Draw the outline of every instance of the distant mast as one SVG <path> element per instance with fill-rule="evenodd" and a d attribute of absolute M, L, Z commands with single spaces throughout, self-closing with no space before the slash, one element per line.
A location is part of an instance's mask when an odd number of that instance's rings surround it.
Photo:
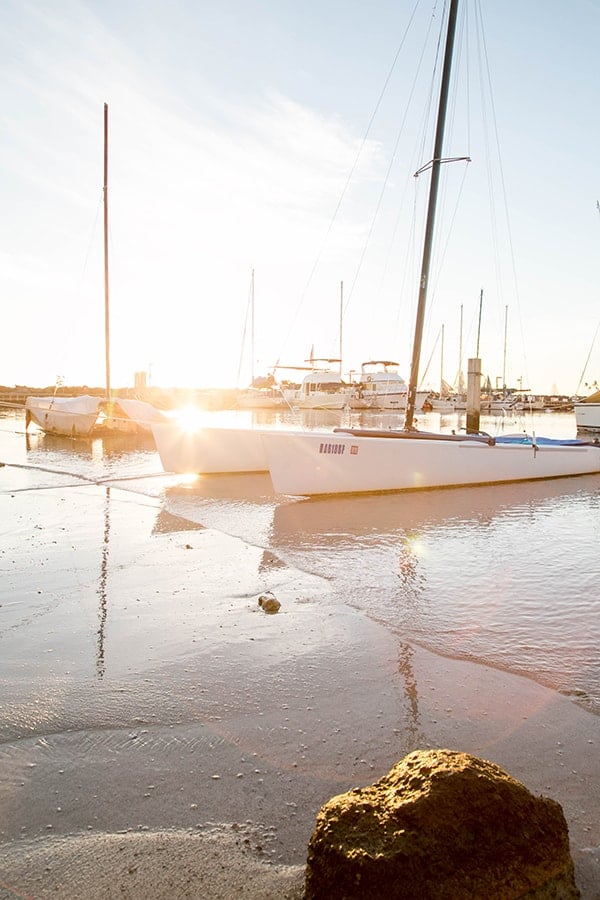
<path fill-rule="evenodd" d="M 343 312 L 344 290 L 343 280 L 340 283 L 340 297 L 339 330 L 339 369 L 340 377 L 342 374 L 342 361 L 343 339 Z"/>
<path fill-rule="evenodd" d="M 108 105 L 104 102 L 104 167 L 103 190 L 104 222 L 104 266 L 105 320 L 105 366 L 106 400 L 110 400 L 111 387 L 110 382 L 110 334 L 109 311 L 109 291 L 108 246 Z"/>
<path fill-rule="evenodd" d="M 255 361 L 254 357 L 255 351 L 255 278 L 254 268 L 252 268 L 251 275 L 251 346 L 252 350 L 251 363 L 251 386 L 254 387 L 255 379 Z"/>

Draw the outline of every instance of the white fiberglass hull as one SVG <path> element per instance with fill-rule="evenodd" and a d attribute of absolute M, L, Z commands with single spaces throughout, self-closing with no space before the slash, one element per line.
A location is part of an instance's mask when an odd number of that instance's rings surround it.
<path fill-rule="evenodd" d="M 263 472 L 268 470 L 267 460 L 261 437 L 262 430 L 256 429 L 205 427 L 191 431 L 183 429 L 176 421 L 168 422 L 152 423 L 152 432 L 164 471 L 182 474 L 228 474 L 248 472 Z"/>
<path fill-rule="evenodd" d="M 600 403 L 588 403 L 584 402 L 574 404 L 574 410 L 577 429 L 585 431 L 600 431 Z"/>
<path fill-rule="evenodd" d="M 30 419 L 46 433 L 71 437 L 104 436 L 112 434 L 127 434 L 150 433 L 150 422 L 162 420 L 163 414 L 149 403 L 132 399 L 118 399 L 113 402 L 109 412 L 108 405 L 101 398 L 85 395 L 77 397 L 61 398 L 49 397 L 28 397 L 25 404 L 27 425 Z"/>
<path fill-rule="evenodd" d="M 340 432 L 324 433 L 293 433 L 273 432 L 263 437 L 270 472 L 275 491 L 289 495 L 304 496 L 327 494 L 410 490 L 554 478 L 600 472 L 600 445 L 567 446 L 554 444 L 534 446 L 526 443 L 490 443 L 468 439 L 445 440 L 410 437 L 369 437 Z"/>
<path fill-rule="evenodd" d="M 90 434 L 98 418 L 100 403 L 100 398 L 85 395 L 72 398 L 54 397 L 27 397 L 25 405 L 26 413 L 26 425 L 30 419 L 46 433 L 67 436 L 85 436 Z"/>

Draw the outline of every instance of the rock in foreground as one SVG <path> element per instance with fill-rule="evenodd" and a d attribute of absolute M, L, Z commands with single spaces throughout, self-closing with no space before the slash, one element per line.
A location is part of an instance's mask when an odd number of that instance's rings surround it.
<path fill-rule="evenodd" d="M 464 753 L 446 750 L 413 751 L 372 785 L 335 797 L 321 808 L 309 843 L 306 879 L 306 900 L 367 900 L 399 898 L 447 898 L 451 900 L 530 898 L 537 900 L 578 898 L 566 824 L 560 804 L 548 798 L 536 796 L 496 765 Z"/>

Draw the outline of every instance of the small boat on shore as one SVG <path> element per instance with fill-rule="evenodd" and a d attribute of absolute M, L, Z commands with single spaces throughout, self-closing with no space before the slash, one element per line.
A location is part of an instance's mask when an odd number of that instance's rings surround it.
<path fill-rule="evenodd" d="M 46 433 L 78 437 L 88 436 L 97 422 L 101 402 L 101 398 L 88 395 L 84 395 L 76 397 L 41 397 L 29 396 L 25 400 L 26 431 L 31 421 Z"/>
<path fill-rule="evenodd" d="M 25 403 L 25 413 L 26 431 L 31 421 L 48 434 L 72 437 L 97 437 L 118 434 L 150 434 L 151 424 L 162 420 L 164 414 L 150 404 L 141 400 L 120 398 L 109 403 L 97 396 L 82 395 L 75 397 L 58 397 L 54 396 L 38 397 L 28 396 Z"/>
<path fill-rule="evenodd" d="M 104 103 L 104 169 L 103 192 L 104 227 L 104 296 L 105 318 L 105 398 L 87 395 L 72 397 L 52 396 L 28 396 L 25 401 L 26 427 L 33 422 L 46 433 L 71 437 L 104 436 L 118 434 L 150 434 L 150 422 L 160 420 L 162 413 L 144 401 L 134 399 L 116 398 L 112 396 L 110 380 L 108 227 L 108 105 Z"/>

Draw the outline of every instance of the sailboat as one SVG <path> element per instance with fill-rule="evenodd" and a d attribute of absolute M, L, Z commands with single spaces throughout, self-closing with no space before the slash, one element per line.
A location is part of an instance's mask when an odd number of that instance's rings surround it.
<path fill-rule="evenodd" d="M 236 402 L 237 408 L 254 410 L 263 409 L 277 409 L 283 407 L 285 403 L 281 390 L 276 383 L 273 375 L 261 376 L 256 377 L 254 369 L 255 349 L 254 337 L 255 331 L 254 325 L 255 321 L 255 287 L 254 268 L 251 273 L 250 302 L 251 335 L 250 344 L 251 374 L 250 386 L 237 393 Z M 242 353 L 244 348 L 242 344 Z"/>
<path fill-rule="evenodd" d="M 103 180 L 104 248 L 104 299 L 105 321 L 105 399 L 97 396 L 85 395 L 73 397 L 47 396 L 28 396 L 25 403 L 26 429 L 32 421 L 46 433 L 72 437 L 84 437 L 117 433 L 150 433 L 150 423 L 162 419 L 162 413 L 150 404 L 140 400 L 121 398 L 111 401 L 110 360 L 108 237 L 108 105 L 104 102 L 104 176 Z"/>
<path fill-rule="evenodd" d="M 328 433 L 302 432 L 295 433 L 274 431 L 262 436 L 273 485 L 276 491 L 288 495 L 311 496 L 315 495 L 425 489 L 554 478 L 600 472 L 600 443 L 571 440 L 546 439 L 524 434 L 495 438 L 482 433 L 461 435 L 421 432 L 413 425 L 436 210 L 458 6 L 458 0 L 451 0 L 447 20 L 445 46 L 431 174 L 409 385 L 404 428 L 396 431 L 337 428 Z"/>

